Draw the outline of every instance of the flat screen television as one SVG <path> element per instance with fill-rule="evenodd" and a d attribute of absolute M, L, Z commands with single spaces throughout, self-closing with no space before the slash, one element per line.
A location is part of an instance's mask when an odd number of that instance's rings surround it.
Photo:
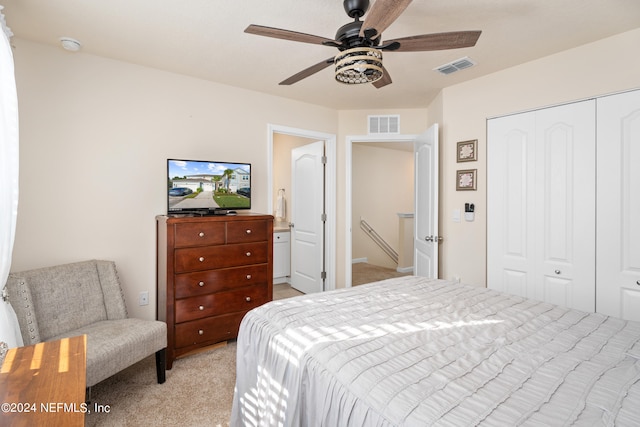
<path fill-rule="evenodd" d="M 175 159 L 167 159 L 167 198 L 168 214 L 198 214 L 202 215 L 231 214 L 238 210 L 251 209 L 251 164 L 231 162 Z"/>

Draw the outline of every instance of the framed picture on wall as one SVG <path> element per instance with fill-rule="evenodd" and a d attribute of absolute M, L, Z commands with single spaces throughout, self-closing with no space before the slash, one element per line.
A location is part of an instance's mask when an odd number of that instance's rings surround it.
<path fill-rule="evenodd" d="M 456 173 L 457 174 L 456 179 L 456 191 L 465 190 L 476 190 L 476 177 L 477 169 L 469 169 L 467 170 L 457 170 Z"/>
<path fill-rule="evenodd" d="M 477 140 L 469 140 L 467 141 L 463 141 L 457 142 L 457 162 L 477 161 Z"/>

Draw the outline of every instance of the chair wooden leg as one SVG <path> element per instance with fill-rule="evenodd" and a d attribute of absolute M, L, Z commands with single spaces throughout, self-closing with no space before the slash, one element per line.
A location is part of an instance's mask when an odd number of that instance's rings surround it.
<path fill-rule="evenodd" d="M 155 353 L 156 361 L 157 378 L 158 384 L 163 384 L 166 379 L 166 348 L 163 348 Z"/>

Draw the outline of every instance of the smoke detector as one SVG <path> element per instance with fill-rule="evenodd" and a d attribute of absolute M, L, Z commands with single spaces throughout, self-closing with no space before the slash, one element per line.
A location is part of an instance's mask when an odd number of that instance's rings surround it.
<path fill-rule="evenodd" d="M 77 40 L 72 38 L 66 37 L 61 37 L 60 40 L 62 46 L 65 50 L 73 52 L 76 52 L 80 50 L 82 46 L 80 42 Z"/>

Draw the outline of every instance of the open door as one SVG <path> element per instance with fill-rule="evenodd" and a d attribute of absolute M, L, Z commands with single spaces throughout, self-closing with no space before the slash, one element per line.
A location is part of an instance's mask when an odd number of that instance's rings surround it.
<path fill-rule="evenodd" d="M 291 205 L 291 286 L 305 294 L 323 291 L 325 274 L 324 263 L 324 228 L 325 220 L 324 191 L 325 187 L 324 158 L 324 141 L 319 141 L 292 149 L 291 186 L 292 190 Z"/>
<path fill-rule="evenodd" d="M 439 242 L 442 238 L 438 234 L 438 124 L 434 124 L 424 133 L 417 137 L 414 145 L 415 179 L 415 187 L 414 252 L 414 275 L 432 278 L 438 278 L 438 248 Z"/>

